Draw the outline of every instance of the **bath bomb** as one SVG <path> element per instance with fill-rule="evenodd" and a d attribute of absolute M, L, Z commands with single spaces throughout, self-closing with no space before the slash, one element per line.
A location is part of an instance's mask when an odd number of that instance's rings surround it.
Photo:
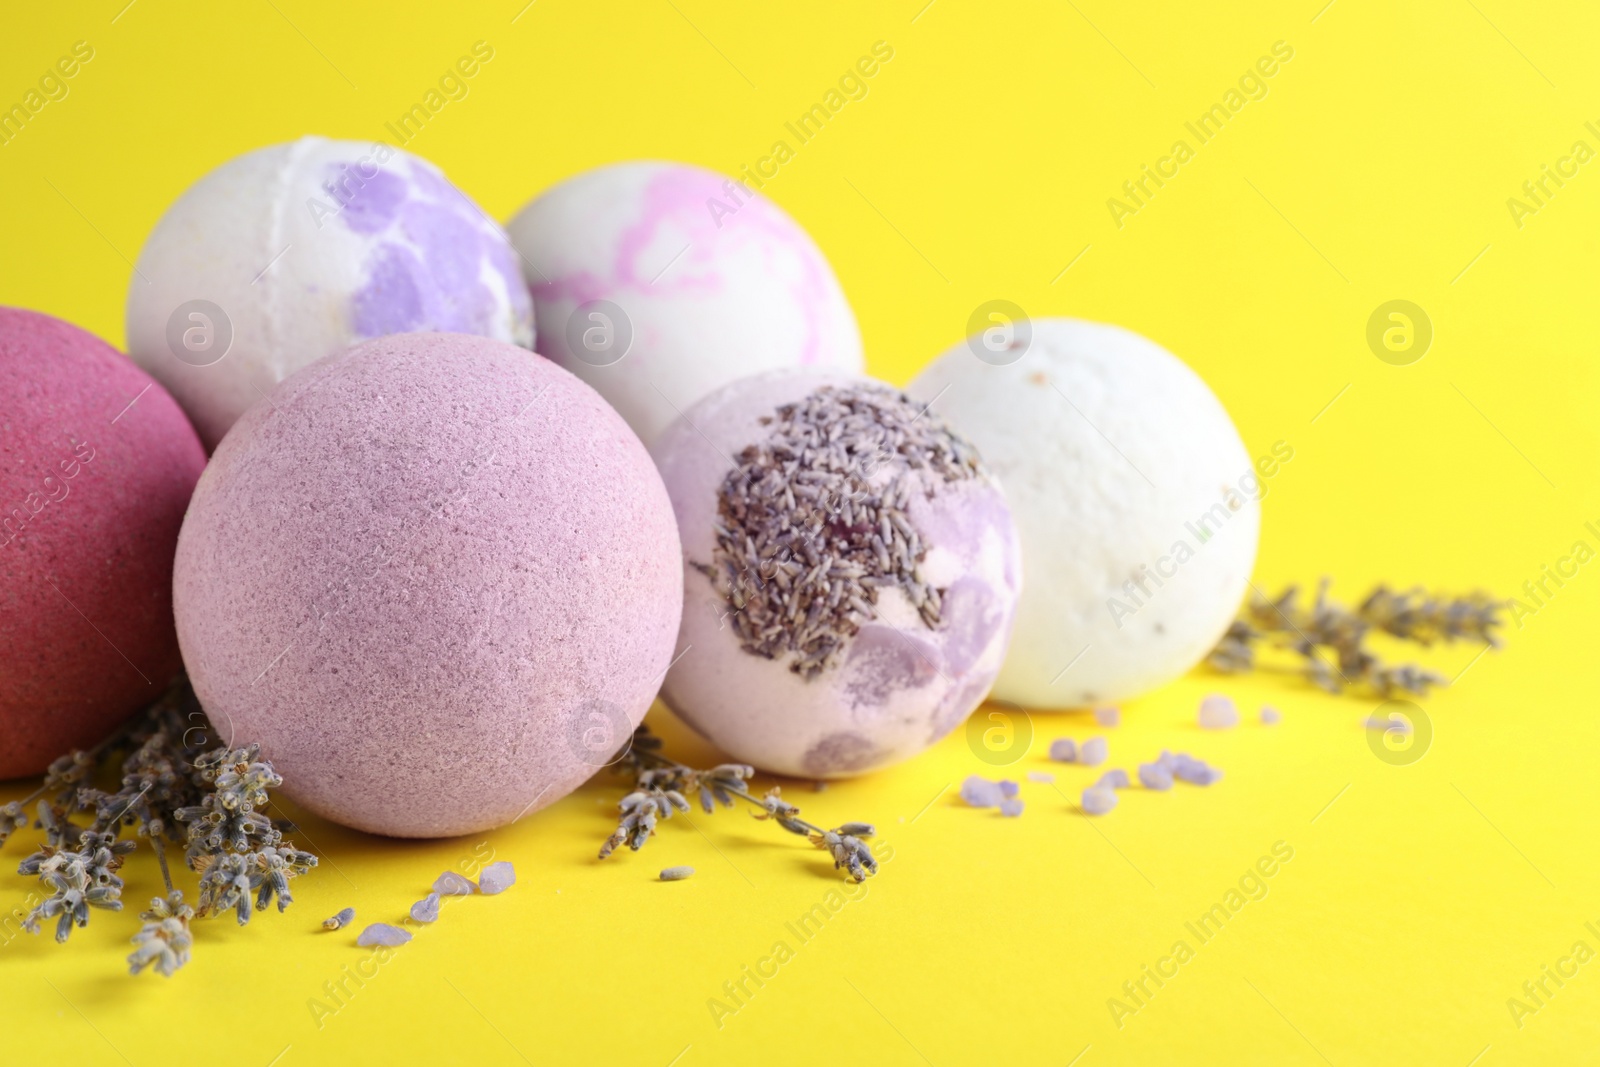
<path fill-rule="evenodd" d="M 648 455 L 626 424 L 593 390 L 553 364 L 507 343 L 465 335 L 422 333 L 379 338 L 298 372 L 244 416 L 219 447 L 198 486 L 179 541 L 174 585 L 179 637 L 196 693 L 221 733 L 236 743 L 257 742 L 285 780 L 284 791 L 306 808 L 345 825 L 404 838 L 455 835 L 497 827 L 560 799 L 613 757 L 642 718 L 670 661 L 683 599 L 680 552 L 670 503 Z"/>
<path fill-rule="evenodd" d="M 1160 345 L 1116 326 L 1064 319 L 1032 320 L 1030 344 L 1019 346 L 1012 361 L 980 359 L 966 342 L 938 357 L 907 389 L 973 442 L 1005 489 L 1021 533 L 1027 582 L 1017 612 L 1016 631 L 993 696 L 1030 707 L 1074 707 L 1130 699 L 1187 671 L 1208 653 L 1233 619 L 1248 583 L 1257 547 L 1262 482 L 1226 410 L 1198 375 Z"/>
<path fill-rule="evenodd" d="M 56 756 L 100 741 L 120 720 L 159 697 L 180 667 L 171 600 L 172 560 L 184 512 L 206 459 L 198 438 L 172 397 L 126 357 L 80 328 L 36 312 L 0 307 L 0 544 L 0 779 L 40 773 Z"/>
<path fill-rule="evenodd" d="M 621 412 L 647 445 L 686 407 L 728 382 L 769 370 L 798 367 L 834 368 L 859 373 L 864 365 L 856 320 L 826 259 L 805 231 L 771 201 L 719 174 L 679 163 L 633 162 L 597 168 L 564 181 L 529 203 L 507 226 L 535 299 L 538 327 L 537 350 L 588 381 Z"/>
<path fill-rule="evenodd" d="M 500 228 L 431 164 L 389 145 L 308 137 L 237 156 L 204 176 L 170 206 L 145 243 L 127 298 L 127 331 L 130 354 L 175 395 L 211 449 L 241 414 L 290 373 L 358 341 L 401 332 L 438 331 L 474 334 L 531 347 L 533 335 L 532 306 L 512 250 Z"/>
<path fill-rule="evenodd" d="M 667 676 L 662 698 L 684 721 L 733 757 L 771 771 L 817 779 L 868 772 L 914 755 L 957 727 L 984 698 L 1002 662 L 1021 579 L 1019 545 L 1005 498 L 969 445 L 904 395 L 872 380 L 833 372 L 779 371 L 736 382 L 702 399 L 664 433 L 653 450 L 677 515 L 685 559 L 681 656 Z"/>

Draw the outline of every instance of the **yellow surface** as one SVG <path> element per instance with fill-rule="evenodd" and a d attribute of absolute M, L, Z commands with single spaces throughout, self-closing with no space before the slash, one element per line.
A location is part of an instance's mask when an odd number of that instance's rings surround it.
<path fill-rule="evenodd" d="M 1515 592 L 1582 539 L 1600 548 L 1594 405 L 1595 234 L 1600 231 L 1600 163 L 1587 162 L 1536 212 L 1516 218 L 1506 202 L 1582 141 L 1600 150 L 1596 10 L 1575 0 L 1531 6 L 1496 0 L 1308 0 L 1241 5 L 925 1 L 759 5 L 704 0 L 368 5 L 103 1 L 9 9 L 0 38 L 0 102 L 10 103 L 81 39 L 95 55 L 0 153 L 6 231 L 0 301 L 57 313 L 119 343 L 130 262 L 163 208 L 198 176 L 239 152 L 306 133 L 375 139 L 479 39 L 495 56 L 408 146 L 432 159 L 500 219 L 559 178 L 616 159 L 667 156 L 729 171 L 753 162 L 877 40 L 895 57 L 766 188 L 827 251 L 858 313 L 873 370 L 898 382 L 956 340 L 981 301 L 1118 322 L 1162 342 L 1201 371 L 1233 413 L 1253 455 L 1284 439 L 1296 449 L 1266 498 L 1259 584 L 1331 574 L 1350 597 L 1376 579 Z M 1277 681 L 1191 677 L 1127 706 L 1126 725 L 1110 734 L 1114 765 L 1185 747 L 1228 771 L 1212 789 L 1129 794 L 1111 816 L 1091 822 L 1070 803 L 1093 772 L 1057 767 L 1059 790 L 1026 782 L 1020 820 L 964 808 L 948 787 L 985 766 L 958 733 L 912 763 L 816 795 L 797 782 L 789 790 L 817 822 L 874 819 L 894 853 L 880 877 L 849 899 L 819 852 L 739 813 L 675 820 L 644 852 L 595 861 L 620 790 L 604 776 L 549 810 L 487 837 L 404 845 L 307 821 L 324 861 L 287 915 L 201 925 L 193 963 L 173 981 L 120 973 L 134 916 L 97 915 L 67 946 L 0 931 L 0 1053 L 7 1062 L 304 1064 L 323 1063 L 1043 1063 L 1483 1064 L 1594 1062 L 1600 1030 L 1600 963 L 1587 962 L 1518 1026 L 1506 1002 L 1600 927 L 1593 649 L 1600 579 L 1588 565 L 1516 628 L 1504 653 L 1448 648 L 1430 659 L 1461 682 L 1425 703 L 1436 733 L 1425 759 L 1400 767 L 1375 759 L 1360 724 L 1374 702 L 1332 698 Z M 439 870 L 492 852 L 517 864 L 520 883 L 503 897 L 450 902 L 443 919 L 378 967 L 346 935 L 315 932 L 322 917 L 353 904 L 362 922 L 399 919 Z M 1436 334 L 1426 358 L 1406 367 L 1380 362 L 1364 340 L 1369 314 L 1393 298 L 1424 307 Z M 1281 40 L 1294 54 L 1208 144 L 1184 130 Z M 1282 726 L 1203 735 L 1192 723 L 1198 697 L 1214 688 L 1284 709 Z M 1281 840 L 1294 854 L 1207 944 L 1186 929 Z M 1119 229 L 1106 202 L 1181 138 L 1195 155 Z M 1182 939 L 1194 953 L 1120 1028 L 1107 1004 Z M 780 943 L 790 949 L 775 974 L 718 1024 L 708 1004 Z M 1042 768 L 1049 738 L 1092 731 L 1086 714 L 1034 715 L 1035 747 L 1010 773 Z M 129 900 L 149 898 L 158 876 L 147 858 L 130 865 Z M 838 907 L 808 941 L 785 925 L 829 902 Z M 710 758 L 658 709 L 652 719 L 691 758 Z M 675 863 L 699 868 L 692 881 L 661 886 L 653 873 Z M 28 883 L 3 875 L 5 899 L 20 903 Z M 8 867 L 29 850 L 25 833 L 3 850 Z"/>

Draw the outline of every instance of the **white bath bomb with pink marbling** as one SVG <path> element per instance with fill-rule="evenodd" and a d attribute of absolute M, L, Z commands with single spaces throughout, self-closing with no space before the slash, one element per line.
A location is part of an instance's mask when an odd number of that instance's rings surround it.
<path fill-rule="evenodd" d="M 973 442 L 1005 489 L 1020 529 L 1027 582 L 1017 613 L 1016 632 L 993 696 L 1030 707 L 1084 706 L 1133 698 L 1186 672 L 1205 656 L 1229 626 L 1247 589 L 1257 547 L 1262 489 L 1284 452 L 1253 462 L 1225 408 L 1199 375 L 1159 344 L 1117 326 L 1055 318 L 1030 321 L 1031 342 L 980 357 L 966 341 L 937 358 L 907 389 Z"/>
<path fill-rule="evenodd" d="M 692 403 L 730 381 L 769 370 L 799 367 L 863 370 L 862 345 L 856 321 L 830 265 L 807 233 L 773 202 L 717 173 L 677 163 L 631 162 L 598 168 L 565 180 L 529 203 L 507 226 L 534 297 L 538 325 L 536 350 L 584 379 L 612 403 L 647 444 Z"/>
<path fill-rule="evenodd" d="M 848 776 L 880 768 L 918 753 L 961 724 L 983 700 L 1003 661 L 1021 581 L 1019 541 L 1003 493 L 968 445 L 896 390 L 866 378 L 834 372 L 786 371 L 741 380 L 704 397 L 663 433 L 652 450 L 677 516 L 685 563 L 685 601 L 678 646 L 683 652 L 666 677 L 661 697 L 686 722 L 730 755 L 769 771 L 816 778 Z"/>
<path fill-rule="evenodd" d="M 213 449 L 241 414 L 297 369 L 365 340 L 391 334 L 436 331 L 477 335 L 532 347 L 532 304 L 504 231 L 430 162 L 385 144 L 304 137 L 296 141 L 264 147 L 229 160 L 200 178 L 167 209 L 141 251 L 127 299 L 128 354 L 171 392 L 193 422 L 208 450 Z"/>

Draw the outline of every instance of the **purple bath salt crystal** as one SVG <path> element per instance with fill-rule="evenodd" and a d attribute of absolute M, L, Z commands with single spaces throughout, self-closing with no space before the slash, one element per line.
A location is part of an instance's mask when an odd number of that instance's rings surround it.
<path fill-rule="evenodd" d="M 1138 772 L 1139 780 L 1145 788 L 1162 791 L 1171 789 L 1173 785 L 1173 776 L 1171 770 L 1161 762 L 1139 764 Z"/>
<path fill-rule="evenodd" d="M 430 923 L 437 921 L 440 904 L 440 894 L 436 892 L 430 892 L 427 897 L 414 903 L 409 910 L 410 917 L 419 922 Z"/>
<path fill-rule="evenodd" d="M 1055 782 L 1055 776 L 1049 772 L 1035 771 L 1028 771 L 1027 776 L 1031 781 L 1048 784 Z"/>
<path fill-rule="evenodd" d="M 1082 807 L 1086 814 L 1093 815 L 1103 815 L 1112 810 L 1118 803 L 1118 799 L 1113 790 L 1102 785 L 1096 785 L 1085 789 L 1082 794 Z"/>
<path fill-rule="evenodd" d="M 1208 729 L 1226 729 L 1238 725 L 1239 718 L 1236 706 L 1231 699 L 1220 695 L 1209 695 L 1201 702 L 1198 718 L 1200 727 Z"/>
<path fill-rule="evenodd" d="M 1186 761 L 1178 766 L 1175 771 L 1176 777 L 1191 784 L 1206 786 L 1214 783 L 1223 777 L 1223 772 L 1219 769 L 1210 766 L 1203 761 L 1185 758 Z"/>
<path fill-rule="evenodd" d="M 1116 727 L 1120 725 L 1121 719 L 1120 708 L 1113 706 L 1095 708 L 1094 715 L 1097 724 L 1104 727 Z"/>
<path fill-rule="evenodd" d="M 486 895 L 495 895 L 510 887 L 516 880 L 514 869 L 510 862 L 501 861 L 487 865 L 479 875 L 479 891 Z"/>
<path fill-rule="evenodd" d="M 1115 768 L 1104 773 L 1095 785 L 1115 789 L 1125 789 L 1130 787 L 1130 781 L 1127 772 L 1121 768 Z"/>
<path fill-rule="evenodd" d="M 973 807 L 986 808 L 998 806 L 1005 798 L 1000 786 L 996 783 L 973 774 L 963 782 L 960 792 L 961 798 Z"/>
<path fill-rule="evenodd" d="M 1274 725 L 1280 722 L 1282 717 L 1280 712 L 1274 707 L 1269 705 L 1261 707 L 1260 714 L 1260 722 L 1267 725 Z"/>
<path fill-rule="evenodd" d="M 1075 762 L 1078 756 L 1076 743 L 1071 738 L 1060 738 L 1052 742 L 1049 752 L 1049 758 L 1054 761 L 1063 762 Z"/>
<path fill-rule="evenodd" d="M 1012 780 L 1001 780 L 998 785 L 1004 799 L 1011 799 L 1017 797 L 1020 791 L 1019 784 Z"/>
<path fill-rule="evenodd" d="M 357 944 L 362 947 L 395 947 L 409 942 L 413 937 L 410 933 L 398 927 L 385 923 L 373 923 L 364 929 L 358 937 Z"/>
<path fill-rule="evenodd" d="M 1080 746 L 1079 755 L 1079 762 L 1085 765 L 1094 766 L 1104 762 L 1108 755 L 1107 741 L 1099 736 L 1086 741 Z"/>
<path fill-rule="evenodd" d="M 442 896 L 461 896 L 470 895 L 478 889 L 473 882 L 458 873 L 451 871 L 443 871 L 432 885 L 432 891 Z"/>
<path fill-rule="evenodd" d="M 1004 799 L 999 806 L 1001 814 L 1006 817 L 1015 817 L 1020 815 L 1024 808 L 1024 802 L 1015 796 L 1011 796 Z"/>

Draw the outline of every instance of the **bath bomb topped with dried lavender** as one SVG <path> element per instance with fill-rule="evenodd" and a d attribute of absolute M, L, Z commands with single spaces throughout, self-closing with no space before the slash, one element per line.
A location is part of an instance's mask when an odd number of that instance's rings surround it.
<path fill-rule="evenodd" d="M 431 163 L 389 145 L 307 137 L 240 155 L 204 175 L 169 207 L 144 245 L 127 297 L 127 335 L 131 356 L 174 394 L 211 450 L 237 418 L 291 372 L 363 340 L 402 332 L 443 331 L 480 335 L 532 347 L 532 304 L 510 244 L 501 228 Z"/>
<path fill-rule="evenodd" d="M 200 481 L 179 538 L 174 588 L 178 634 L 196 693 L 221 734 L 258 741 L 302 806 L 344 825 L 395 836 L 428 837 L 483 831 L 555 802 L 612 759 L 640 722 L 672 657 L 682 603 L 681 559 L 671 507 L 649 456 L 632 431 L 594 391 L 550 362 L 504 342 L 455 334 L 419 333 L 380 338 L 301 371 L 241 419 L 216 452 Z M 486 869 L 479 891 L 496 892 L 512 881 L 509 863 Z"/>
<path fill-rule="evenodd" d="M 880 768 L 918 753 L 960 724 L 984 698 L 1003 659 L 1021 579 L 1016 532 L 1002 492 L 969 444 L 901 392 L 869 379 L 834 372 L 771 372 L 725 386 L 686 411 L 652 448 L 676 512 L 684 553 L 685 600 L 679 647 L 686 650 L 667 676 L 662 697 L 686 722 L 730 755 L 770 771 L 814 778 L 843 777 Z"/>
<path fill-rule="evenodd" d="M 538 324 L 537 350 L 587 381 L 618 409 L 647 445 L 686 407 L 719 387 L 746 376 L 787 367 L 828 368 L 857 373 L 863 370 L 862 345 L 855 317 L 828 261 L 804 228 L 764 195 L 723 175 L 691 165 L 636 160 L 605 166 L 570 177 L 532 200 L 507 224 L 535 301 Z"/>
<path fill-rule="evenodd" d="M 1065 319 L 1031 320 L 1029 342 L 979 358 L 976 339 L 945 352 L 914 380 L 907 390 L 974 443 L 1003 486 L 1019 525 L 1027 577 L 1008 658 L 995 686 L 994 697 L 1030 707 L 1081 707 L 1133 698 L 1187 671 L 1206 656 L 1227 629 L 1246 591 L 1257 547 L 1260 506 L 1266 482 L 1294 452 L 1285 441 L 1253 461 L 1222 404 L 1193 369 L 1154 342 L 1115 326 Z"/>

